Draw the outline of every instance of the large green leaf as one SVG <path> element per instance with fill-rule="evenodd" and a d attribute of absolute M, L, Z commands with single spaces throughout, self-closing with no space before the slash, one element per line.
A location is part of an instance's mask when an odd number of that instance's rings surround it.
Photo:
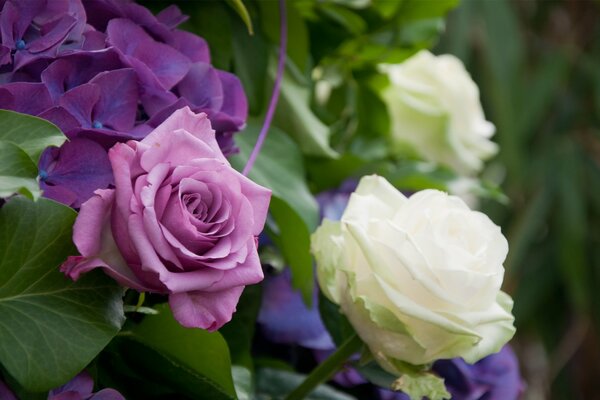
<path fill-rule="evenodd" d="M 316 228 L 319 219 L 317 203 L 309 191 L 305 181 L 302 158 L 297 146 L 282 132 L 275 128 L 271 128 L 263 147 L 249 175 L 252 180 L 272 190 L 273 194 L 270 209 L 277 225 L 278 230 L 274 239 L 281 250 L 287 263 L 292 268 L 292 285 L 301 290 L 306 302 L 310 303 L 312 297 L 313 279 L 313 268 L 309 250 L 310 244 L 310 233 Z M 250 123 L 247 130 L 243 134 L 236 136 L 236 142 L 240 149 L 240 154 L 231 159 L 232 164 L 241 171 L 258 137 L 258 125 Z"/>
<path fill-rule="evenodd" d="M 22 149 L 13 143 L 4 141 L 0 141 L 0 197 L 7 197 L 14 193 L 21 193 L 31 198 L 39 197 L 40 192 L 38 184 L 36 180 L 37 172 L 37 167 L 27 153 Z"/>
<path fill-rule="evenodd" d="M 317 156 L 334 158 L 340 156 L 330 147 L 329 140 L 332 131 L 314 114 L 309 105 L 310 101 L 310 91 L 309 87 L 298 81 L 287 69 L 283 76 L 279 101 L 276 113 L 274 119 L 274 124 L 292 137 L 305 154 Z M 268 70 L 273 80 L 275 76 L 274 63 Z"/>
<path fill-rule="evenodd" d="M 252 180 L 272 190 L 274 196 L 279 198 L 288 204 L 302 219 L 308 228 L 312 230 L 318 225 L 318 206 L 305 181 L 302 157 L 296 144 L 283 132 L 275 127 L 271 127 L 260 153 L 249 175 Z M 259 124 L 254 121 L 250 121 L 245 131 L 240 134 L 236 135 L 236 143 L 240 150 L 239 154 L 231 158 L 231 162 L 238 170 L 242 170 L 257 140 L 260 128 Z"/>
<path fill-rule="evenodd" d="M 142 322 L 132 330 L 130 335 L 126 335 L 127 344 L 123 348 L 135 349 L 128 358 L 139 371 L 166 384 L 191 398 L 232 399 L 236 398 L 235 390 L 233 384 L 229 352 L 226 342 L 218 332 L 211 333 L 200 329 L 190 329 L 182 327 L 174 318 L 166 303 L 155 307 L 160 314 L 146 316 Z"/>
<path fill-rule="evenodd" d="M 34 163 L 38 161 L 42 151 L 49 146 L 60 146 L 66 139 L 60 129 L 48 121 L 28 115 L 6 110 L 0 110 L 0 141 L 7 141 L 13 143 L 23 149 L 31 158 Z"/>
<path fill-rule="evenodd" d="M 314 277 L 312 259 L 310 253 L 310 235 L 311 231 L 303 224 L 299 215 L 286 203 L 275 197 L 271 200 L 270 211 L 277 225 L 279 235 L 273 239 L 283 254 L 286 262 L 290 267 L 292 275 L 292 286 L 301 291 L 304 301 L 308 306 L 312 306 L 312 295 L 314 284 Z"/>
<path fill-rule="evenodd" d="M 287 32 L 287 49 L 286 54 L 294 63 L 299 70 L 303 72 L 307 70 L 309 59 L 309 35 L 306 24 L 304 20 L 296 9 L 294 1 L 287 0 L 286 14 Z M 280 17 L 279 2 L 275 1 L 258 1 L 257 3 L 260 14 L 260 22 L 261 28 L 266 37 L 275 45 L 279 45 L 280 41 Z"/>
<path fill-rule="evenodd" d="M 0 210 L 0 364 L 28 391 L 44 391 L 64 383 L 83 369 L 108 343 L 119 330 L 124 319 L 122 307 L 122 289 L 101 272 L 85 274 L 78 282 L 73 282 L 59 272 L 58 266 L 68 255 L 75 254 L 71 239 L 71 228 L 76 215 L 70 208 L 43 198 L 34 202 L 18 196 L 9 200 Z"/>
<path fill-rule="evenodd" d="M 268 58 L 269 49 L 264 37 L 260 33 L 250 36 L 242 24 L 238 21 L 232 21 L 233 28 L 232 32 L 233 36 L 234 62 L 236 75 L 240 78 L 247 96 L 249 105 L 250 113 L 254 115 L 260 115 L 266 102 L 265 98 Z"/>

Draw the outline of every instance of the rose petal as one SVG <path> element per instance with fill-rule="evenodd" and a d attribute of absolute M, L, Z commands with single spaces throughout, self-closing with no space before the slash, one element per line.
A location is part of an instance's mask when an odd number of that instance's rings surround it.
<path fill-rule="evenodd" d="M 231 319 L 244 288 L 243 285 L 218 292 L 203 292 L 199 291 L 171 294 L 169 297 L 169 303 L 175 318 L 181 325 L 191 328 L 202 328 L 212 332 L 217 330 Z"/>

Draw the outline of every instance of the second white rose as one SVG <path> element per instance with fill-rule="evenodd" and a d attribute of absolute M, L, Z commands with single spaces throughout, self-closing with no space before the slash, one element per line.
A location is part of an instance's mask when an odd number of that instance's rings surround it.
<path fill-rule="evenodd" d="M 426 160 L 447 166 L 461 174 L 471 174 L 480 170 L 483 165 L 483 161 L 497 152 L 497 145 L 490 140 L 495 131 L 494 125 L 485 119 L 479 98 L 479 90 L 459 59 L 451 55 L 435 56 L 424 49 L 402 63 L 393 65 L 382 65 L 381 69 L 389 76 L 390 85 L 382 94 L 387 105 L 392 124 L 392 137 L 399 146 L 408 146 Z"/>
<path fill-rule="evenodd" d="M 435 190 L 421 191 L 407 198 L 383 178 L 369 175 L 361 180 L 339 222 L 325 220 L 312 237 L 312 251 L 316 258 L 319 284 L 325 295 L 339 306 L 381 365 L 392 373 L 400 372 L 399 361 L 420 365 L 447 358 L 462 357 L 469 362 L 474 362 L 500 349 L 514 334 L 511 297 L 500 291 L 504 273 L 503 263 L 509 247 L 499 228 L 484 214 L 470 210 L 461 199 Z"/>

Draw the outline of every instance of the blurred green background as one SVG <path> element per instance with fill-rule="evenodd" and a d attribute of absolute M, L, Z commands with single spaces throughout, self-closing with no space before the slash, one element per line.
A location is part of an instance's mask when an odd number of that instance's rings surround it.
<path fill-rule="evenodd" d="M 443 170 L 424 176 L 416 173 L 415 165 L 391 158 L 385 149 L 390 122 L 377 92 L 376 67 L 379 62 L 399 63 L 420 49 L 432 47 L 435 54 L 451 53 L 462 59 L 480 89 L 486 117 L 496 125 L 500 154 L 488 163 L 481 177 L 493 187 L 499 185 L 511 201 L 503 203 L 491 188 L 480 206 L 503 230 L 510 244 L 504 289 L 514 296 L 517 334 L 511 343 L 519 354 L 526 386 L 523 399 L 600 399 L 600 2 L 588 0 L 464 0 L 448 14 L 444 28 L 443 15 L 457 3 L 453 0 L 289 0 L 288 78 L 284 79 L 283 96 L 273 125 L 296 140 L 302 151 L 309 185 L 313 193 L 337 186 L 346 176 L 378 172 L 408 191 L 431 187 L 445 188 L 442 184 L 453 177 Z M 264 113 L 273 73 L 267 74 L 269 54 L 272 62 L 278 40 L 278 14 L 275 0 L 243 0 L 255 25 L 255 35 L 250 37 L 240 18 L 221 1 L 177 1 L 191 19 L 186 27 L 202 35 L 210 44 L 213 63 L 219 68 L 230 69 L 240 76 L 248 94 L 255 129 Z M 315 104 L 315 67 L 319 67 L 319 79 L 329 80 L 333 89 L 326 104 Z M 140 1 L 158 11 L 173 1 Z M 295 242 L 290 254 L 309 253 Z M 330 147 L 343 156 L 336 160 L 328 159 Z M 303 281 L 311 288 L 312 278 L 308 273 Z M 260 156 L 267 159 L 272 156 L 266 151 Z"/>
<path fill-rule="evenodd" d="M 517 335 L 512 343 L 518 352 L 527 385 L 524 399 L 600 399 L 600 72 L 600 3 L 589 1 L 535 1 L 463 0 L 457 9 L 450 12 L 446 28 L 435 53 L 453 53 L 463 60 L 479 86 L 486 115 L 497 127 L 496 139 L 502 151 L 489 165 L 483 176 L 500 183 L 511 202 L 507 205 L 487 201 L 482 208 L 501 226 L 510 243 L 509 257 L 505 265 L 507 272 L 505 287 L 514 297 Z"/>

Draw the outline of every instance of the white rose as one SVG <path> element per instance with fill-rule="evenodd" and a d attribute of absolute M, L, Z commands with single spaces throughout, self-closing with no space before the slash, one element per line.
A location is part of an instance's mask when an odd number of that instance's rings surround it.
<path fill-rule="evenodd" d="M 445 165 L 462 174 L 468 174 L 479 171 L 483 165 L 482 161 L 497 153 L 497 145 L 489 140 L 495 131 L 494 125 L 485 119 L 479 98 L 479 91 L 461 61 L 452 55 L 435 56 L 424 49 L 401 64 L 389 65 L 382 65 L 381 69 L 388 74 L 390 86 L 382 93 L 390 114 L 392 125 L 392 136 L 399 145 L 408 145 L 426 160 Z"/>
<path fill-rule="evenodd" d="M 508 250 L 507 242 L 499 228 L 483 213 L 471 211 L 461 199 L 436 190 L 425 190 L 406 198 L 382 177 L 368 176 L 362 178 L 339 222 L 325 220 L 311 238 L 312 250 L 317 262 L 318 281 L 324 294 L 338 305 L 381 365 L 393 374 L 399 372 L 398 360 L 417 365 L 459 356 L 472 363 L 500 349 L 514 334 L 511 298 L 500 290 L 504 272 L 503 264 Z"/>

